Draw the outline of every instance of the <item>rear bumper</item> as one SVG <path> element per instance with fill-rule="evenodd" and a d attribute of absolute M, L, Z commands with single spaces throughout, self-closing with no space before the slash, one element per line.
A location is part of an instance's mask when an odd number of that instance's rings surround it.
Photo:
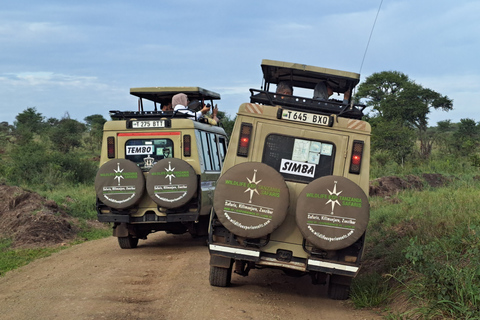
<path fill-rule="evenodd" d="M 141 217 L 137 217 L 131 216 L 127 214 L 103 213 L 98 213 L 97 216 L 98 221 L 103 222 L 130 223 L 129 224 L 156 223 L 164 223 L 187 222 L 193 222 L 198 221 L 199 217 L 198 211 L 193 213 L 178 213 L 168 214 L 164 216 L 159 216 L 154 213 L 147 213 Z"/>
<path fill-rule="evenodd" d="M 359 265 L 355 265 L 343 263 L 336 261 L 331 261 L 309 258 L 294 258 L 289 261 L 283 261 L 264 253 L 259 250 L 249 249 L 213 244 L 209 244 L 209 250 L 211 255 L 221 256 L 237 260 L 253 261 L 256 264 L 260 266 L 292 269 L 307 272 L 312 271 L 351 277 L 355 277 L 359 270 Z"/>

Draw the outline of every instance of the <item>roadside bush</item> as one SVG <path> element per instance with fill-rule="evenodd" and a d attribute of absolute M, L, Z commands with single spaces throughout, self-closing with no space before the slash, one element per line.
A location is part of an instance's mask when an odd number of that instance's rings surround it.
<path fill-rule="evenodd" d="M 86 159 L 82 159 L 77 153 L 65 153 L 48 150 L 44 145 L 32 140 L 26 143 L 15 146 L 12 150 L 9 158 L 3 167 L 2 173 L 8 182 L 15 185 L 19 185 L 38 186 L 42 189 L 49 189 L 58 187 L 58 185 L 84 183 L 93 183 L 96 171 L 96 164 Z"/>

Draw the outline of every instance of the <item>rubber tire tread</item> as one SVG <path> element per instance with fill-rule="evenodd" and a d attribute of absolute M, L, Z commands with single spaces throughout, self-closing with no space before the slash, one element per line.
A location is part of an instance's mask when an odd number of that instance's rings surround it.
<path fill-rule="evenodd" d="M 118 237 L 118 242 L 121 249 L 133 249 L 137 247 L 138 245 L 139 240 L 138 238 L 134 238 L 130 235 L 126 237 Z"/>
<path fill-rule="evenodd" d="M 212 286 L 222 287 L 226 287 L 230 286 L 231 283 L 232 267 L 228 268 L 223 268 L 214 266 L 210 266 L 210 274 L 209 279 L 211 287 Z"/>
<path fill-rule="evenodd" d="M 350 287 L 349 285 L 345 285 L 333 283 L 329 283 L 328 290 L 328 297 L 334 300 L 346 300 L 349 298 L 350 292 Z"/>

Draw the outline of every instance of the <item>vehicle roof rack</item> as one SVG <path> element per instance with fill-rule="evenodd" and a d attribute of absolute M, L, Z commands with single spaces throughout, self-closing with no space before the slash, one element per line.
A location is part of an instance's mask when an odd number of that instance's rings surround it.
<path fill-rule="evenodd" d="M 250 89 L 251 95 L 250 99 L 251 103 L 256 103 L 275 106 L 277 105 L 293 110 L 307 112 L 311 112 L 328 115 L 333 114 L 347 118 L 360 119 L 363 117 L 363 111 L 366 107 L 365 105 L 357 104 L 343 104 L 343 101 L 330 99 L 329 101 L 313 99 L 290 95 L 283 95 L 261 90 Z"/>
<path fill-rule="evenodd" d="M 169 118 L 188 118 L 192 116 L 178 111 L 126 111 L 112 110 L 108 112 L 113 120 L 123 120 L 136 119 Z"/>
<path fill-rule="evenodd" d="M 139 88 L 131 88 L 129 93 L 140 98 L 150 100 L 154 102 L 161 103 L 166 103 L 170 102 L 173 96 L 179 93 L 184 93 L 188 96 L 190 100 L 196 99 L 201 100 L 217 100 L 221 99 L 220 94 L 215 92 L 204 89 L 200 87 L 143 87 Z"/>

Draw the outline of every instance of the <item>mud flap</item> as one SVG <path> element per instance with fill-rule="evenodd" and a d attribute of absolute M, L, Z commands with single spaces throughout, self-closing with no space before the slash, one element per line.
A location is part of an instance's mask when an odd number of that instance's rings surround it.
<path fill-rule="evenodd" d="M 120 223 L 120 224 L 115 226 L 113 229 L 113 236 L 116 237 L 128 237 L 129 233 L 126 223 Z"/>
<path fill-rule="evenodd" d="M 223 268 L 229 268 L 232 266 L 233 260 L 233 259 L 217 255 L 211 255 L 210 258 L 210 266 L 218 267 Z"/>

